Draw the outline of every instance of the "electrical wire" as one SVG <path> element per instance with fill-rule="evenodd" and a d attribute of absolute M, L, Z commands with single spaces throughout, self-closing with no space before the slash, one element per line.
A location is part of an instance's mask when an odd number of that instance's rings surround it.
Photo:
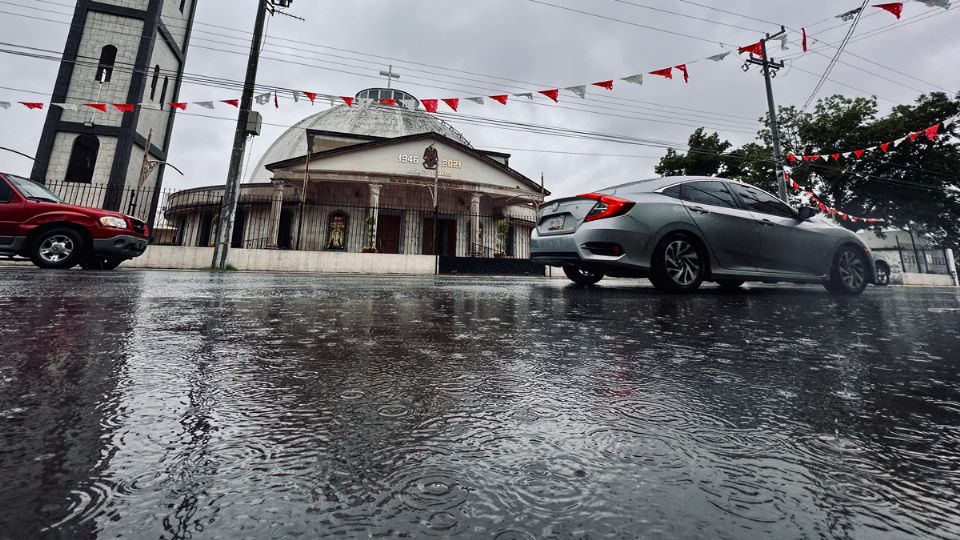
<path fill-rule="evenodd" d="M 861 9 L 857 14 L 853 22 L 850 26 L 844 39 L 838 47 L 835 55 L 828 65 L 815 88 L 800 110 L 802 114 L 809 106 L 826 81 L 851 37 L 862 15 L 862 11 L 868 4 L 870 0 L 864 0 Z"/>

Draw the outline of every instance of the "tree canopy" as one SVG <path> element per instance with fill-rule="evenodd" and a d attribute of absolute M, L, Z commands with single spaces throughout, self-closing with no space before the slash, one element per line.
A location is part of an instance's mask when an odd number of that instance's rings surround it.
<path fill-rule="evenodd" d="M 959 123 L 941 131 L 936 140 L 930 141 L 922 136 L 890 149 L 889 153 L 873 152 L 860 158 L 794 163 L 792 177 L 827 204 L 849 214 L 884 219 L 887 225 L 923 231 L 944 245 L 956 246 L 960 241 L 960 148 L 957 137 Z M 784 152 L 799 155 L 828 154 L 872 147 L 892 141 L 942 121 L 960 112 L 960 94 L 953 97 L 943 93 L 922 95 L 914 104 L 896 106 L 885 116 L 879 115 L 876 99 L 833 96 L 820 100 L 813 111 L 801 113 L 794 107 L 779 107 L 778 118 Z M 655 169 L 661 175 L 717 176 L 740 180 L 776 193 L 776 176 L 767 116 L 761 119 L 768 128 L 759 132 L 755 141 L 736 148 L 716 133 L 709 134 L 700 127 L 690 136 L 686 154 L 669 149 Z M 844 221 L 845 226 L 855 229 L 865 225 Z"/>

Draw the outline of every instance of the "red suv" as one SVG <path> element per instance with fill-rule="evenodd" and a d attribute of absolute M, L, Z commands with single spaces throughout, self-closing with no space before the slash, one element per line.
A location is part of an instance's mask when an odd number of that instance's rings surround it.
<path fill-rule="evenodd" d="M 67 269 L 78 265 L 87 269 L 113 270 L 123 262 L 141 255 L 147 248 L 149 241 L 147 225 L 140 220 L 112 211 L 66 204 L 41 185 L 27 179 L 0 172 L 0 255 L 19 255 L 28 257 L 40 268 Z"/>

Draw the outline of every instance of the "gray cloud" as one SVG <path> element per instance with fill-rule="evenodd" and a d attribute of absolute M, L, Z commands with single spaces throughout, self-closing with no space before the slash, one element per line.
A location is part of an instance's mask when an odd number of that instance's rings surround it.
<path fill-rule="evenodd" d="M 631 0 L 635 3 L 684 13 L 707 21 L 670 15 L 613 0 L 544 0 L 552 3 L 705 38 L 696 40 L 560 10 L 525 0 L 484 0 L 466 3 L 440 0 L 356 0 L 348 2 L 295 1 L 292 12 L 307 19 L 306 23 L 279 16 L 270 21 L 268 45 L 259 75 L 259 83 L 347 96 L 385 81 L 376 73 L 392 62 L 401 76 L 398 86 L 422 98 L 471 96 L 569 86 L 624 76 L 699 59 L 724 51 L 720 44 L 745 45 L 762 37 L 754 31 L 722 26 L 711 21 L 774 32 L 775 26 L 710 10 L 680 1 Z M 484 106 L 462 102 L 461 112 L 465 114 L 683 143 L 695 126 L 706 125 L 738 145 L 750 141 L 766 108 L 762 79 L 755 69 L 743 74 L 735 54 L 720 63 L 690 63 L 690 84 L 647 76 L 643 87 L 619 82 L 612 93 L 595 87 L 588 91 L 604 102 L 585 102 L 563 91 L 560 107 L 514 100 L 506 108 L 488 99 Z M 922 20 L 910 19 L 931 10 L 921 3 L 910 3 L 896 28 L 852 43 L 848 51 L 903 72 L 897 73 L 847 54 L 841 60 L 883 76 L 877 77 L 840 64 L 820 94 L 878 95 L 882 109 L 915 100 L 920 90 L 958 90 L 960 75 L 954 68 L 960 45 L 954 29 L 958 8 Z M 512 166 L 534 179 L 543 172 L 554 194 L 565 195 L 650 175 L 663 149 L 520 133 L 453 122 L 475 146 L 513 152 Z M 251 29 L 255 5 L 252 1 L 204 0 L 200 5 L 186 71 L 239 81 L 243 78 L 249 36 L 207 25 Z M 183 187 L 223 183 L 225 179 L 236 111 L 223 106 L 215 111 L 188 111 L 226 119 L 179 114 L 169 159 L 188 174 L 184 178 L 167 175 L 166 187 Z M 801 3 L 729 0 L 721 8 L 798 29 L 855 7 L 856 2 L 813 0 Z M 57 63 L 5 55 L 0 63 L 0 86 L 37 91 L 39 96 L 0 88 L 0 100 L 48 99 L 57 73 Z M 799 57 L 774 81 L 778 105 L 802 105 L 830 58 L 811 53 Z M 0 14 L 2 41 L 61 51 L 68 25 Z M 45 115 L 16 107 L 0 112 L 0 145 L 34 154 Z M 266 127 L 250 148 L 251 167 L 285 127 L 328 105 L 283 101 L 279 110 L 263 108 Z M 236 98 L 239 91 L 184 84 L 180 99 L 194 101 Z M 835 18 L 811 28 L 811 37 L 839 43 L 845 30 Z M 897 22 L 889 13 L 864 17 L 854 39 Z M 0 170 L 28 174 L 30 161 L 0 150 Z M 70 17 L 31 10 L 8 3 L 0 4 L 0 10 L 65 21 Z M 280 38 L 405 60 L 393 61 L 285 41 Z M 776 55 L 800 55 L 799 34 L 791 34 L 791 50 Z M 44 8 L 71 13 L 63 1 Z M 590 105 L 594 112 L 578 112 L 564 108 Z M 593 156 L 530 151 L 617 155 Z M 708 115 L 678 108 L 711 111 Z"/>

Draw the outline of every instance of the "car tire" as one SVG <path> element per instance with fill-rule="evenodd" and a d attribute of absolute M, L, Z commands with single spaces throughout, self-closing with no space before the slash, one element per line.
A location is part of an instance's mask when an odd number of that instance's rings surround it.
<path fill-rule="evenodd" d="M 833 294 L 842 295 L 860 295 L 867 286 L 867 260 L 865 256 L 856 246 L 846 245 L 840 248 L 835 255 L 830 274 L 829 280 L 824 287 Z"/>
<path fill-rule="evenodd" d="M 579 285 L 593 285 L 602 280 L 605 276 L 603 273 L 587 271 L 574 266 L 564 266 L 563 270 L 565 274 L 570 280 Z"/>
<path fill-rule="evenodd" d="M 731 279 L 727 279 L 723 280 L 719 280 L 716 282 L 719 288 L 723 291 L 735 291 L 740 289 L 745 282 L 745 280 Z"/>
<path fill-rule="evenodd" d="M 882 261 L 876 261 L 876 286 L 885 286 L 889 285 L 890 275 L 890 270 L 889 266 L 886 262 Z"/>
<path fill-rule="evenodd" d="M 33 240 L 29 249 L 30 258 L 37 267 L 48 269 L 71 269 L 84 259 L 86 247 L 84 237 L 78 232 L 72 229 L 64 227 L 58 227 L 42 232 Z"/>
<path fill-rule="evenodd" d="M 706 251 L 699 242 L 687 236 L 681 235 L 672 235 L 661 241 L 654 251 L 650 280 L 656 288 L 667 292 L 680 293 L 693 292 L 699 288 L 707 274 L 708 266 Z"/>

